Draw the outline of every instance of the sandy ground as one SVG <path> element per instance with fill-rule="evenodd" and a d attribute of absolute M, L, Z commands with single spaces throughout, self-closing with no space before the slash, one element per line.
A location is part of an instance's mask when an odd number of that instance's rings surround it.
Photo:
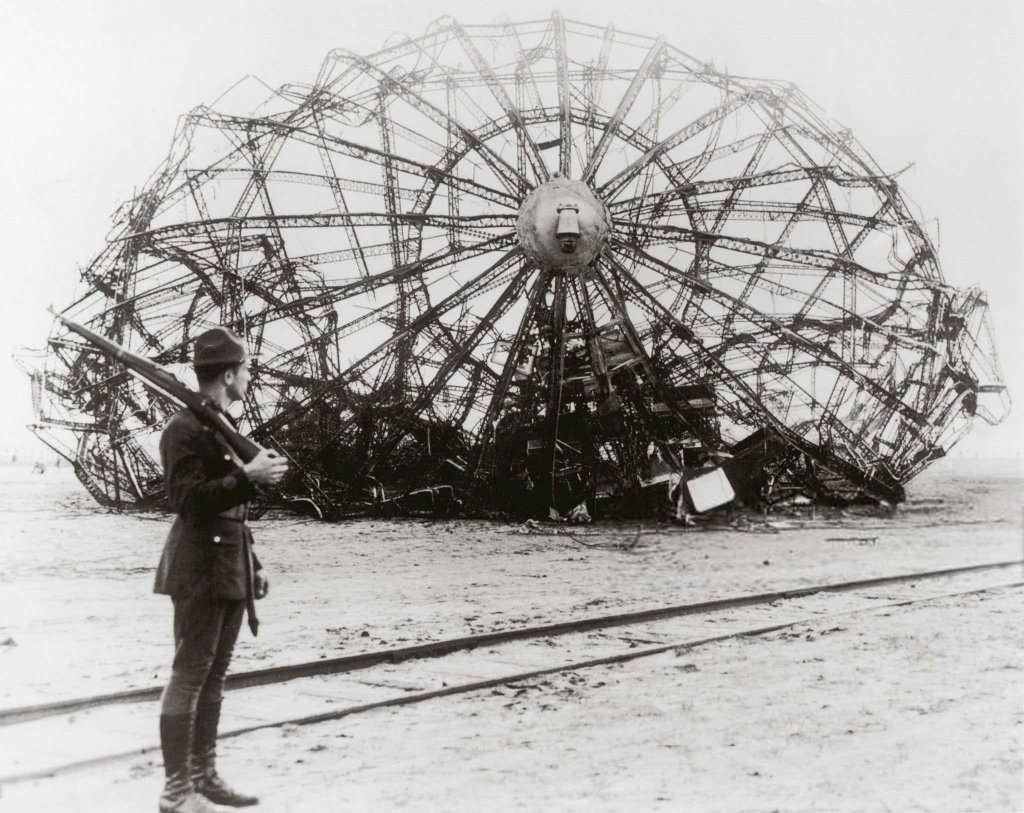
<path fill-rule="evenodd" d="M 1018 590 L 858 617 L 763 639 L 716 644 L 680 658 L 661 656 L 491 694 L 461 696 L 309 728 L 253 734 L 224 744 L 225 772 L 265 796 L 264 810 L 822 810 L 1015 810 L 1024 808 L 1021 732 L 1022 607 Z M 331 526 L 284 520 L 258 524 L 259 551 L 273 582 L 259 638 L 241 641 L 233 668 L 275 665 L 545 621 L 871 576 L 1018 558 L 1022 555 L 1021 477 L 953 477 L 939 470 L 914 484 L 909 502 L 892 514 L 744 520 L 733 529 L 695 530 L 631 523 L 565 534 L 486 522 L 359 522 Z M 0 468 L 0 708 L 163 682 L 171 654 L 169 601 L 149 592 L 166 525 L 166 517 L 99 513 L 66 473 L 41 475 Z M 129 811 L 152 809 L 160 786 L 159 767 L 143 761 L 2 790 L 0 811 L 29 809 Z"/>

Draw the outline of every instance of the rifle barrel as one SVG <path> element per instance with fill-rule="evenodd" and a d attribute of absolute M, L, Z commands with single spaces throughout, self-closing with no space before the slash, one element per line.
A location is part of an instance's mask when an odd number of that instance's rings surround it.
<path fill-rule="evenodd" d="M 62 315 L 54 313 L 55 318 L 62 324 L 123 365 L 155 390 L 190 409 L 200 421 L 218 433 L 243 462 L 249 462 L 263 450 L 262 446 L 236 430 L 221 411 L 215 408 L 209 398 L 188 388 L 161 366 L 128 350 L 105 337 Z"/>

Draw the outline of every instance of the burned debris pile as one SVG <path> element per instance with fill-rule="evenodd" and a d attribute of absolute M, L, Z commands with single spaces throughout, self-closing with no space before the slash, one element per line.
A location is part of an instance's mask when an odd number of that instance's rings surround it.
<path fill-rule="evenodd" d="M 312 83 L 288 85 L 257 101 L 243 82 L 214 109 L 201 106 L 184 117 L 166 162 L 117 215 L 112 239 L 84 270 L 85 293 L 65 314 L 192 381 L 187 362 L 192 338 L 214 324 L 226 324 L 249 340 L 255 380 L 241 422 L 256 439 L 289 455 L 293 475 L 267 502 L 318 516 L 498 514 L 566 519 L 698 513 L 729 504 L 769 506 L 796 496 L 822 502 L 901 501 L 905 484 L 964 435 L 975 416 L 998 423 L 1010 408 L 996 358 L 985 294 L 946 283 L 931 240 L 895 182 L 848 132 L 829 122 L 792 84 L 732 77 L 655 39 L 554 17 L 544 22 L 464 27 L 450 20 L 369 56 L 333 51 Z M 56 327 L 44 351 L 20 358 L 32 380 L 37 434 L 67 459 L 98 502 L 114 506 L 151 505 L 162 493 L 155 439 L 174 406 Z"/>

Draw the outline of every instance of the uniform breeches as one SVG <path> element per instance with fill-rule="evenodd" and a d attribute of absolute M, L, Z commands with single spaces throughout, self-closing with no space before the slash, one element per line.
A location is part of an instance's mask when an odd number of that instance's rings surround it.
<path fill-rule="evenodd" d="M 173 597 L 175 654 L 173 662 L 171 679 L 163 692 L 161 700 L 161 715 L 194 714 L 198 704 L 216 703 L 221 701 L 227 671 L 244 613 L 245 601 L 221 599 L 200 593 L 182 597 Z"/>

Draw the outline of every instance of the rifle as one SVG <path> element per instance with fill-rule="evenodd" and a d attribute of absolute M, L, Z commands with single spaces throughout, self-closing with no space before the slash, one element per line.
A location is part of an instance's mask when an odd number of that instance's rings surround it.
<path fill-rule="evenodd" d="M 210 398 L 188 388 L 166 370 L 148 359 L 133 353 L 106 338 L 59 314 L 54 313 L 55 318 L 73 332 L 81 336 L 108 356 L 119 362 L 131 372 L 162 394 L 191 411 L 204 424 L 218 433 L 244 464 L 257 456 L 264 448 L 235 429 L 222 411 L 216 408 Z"/>

